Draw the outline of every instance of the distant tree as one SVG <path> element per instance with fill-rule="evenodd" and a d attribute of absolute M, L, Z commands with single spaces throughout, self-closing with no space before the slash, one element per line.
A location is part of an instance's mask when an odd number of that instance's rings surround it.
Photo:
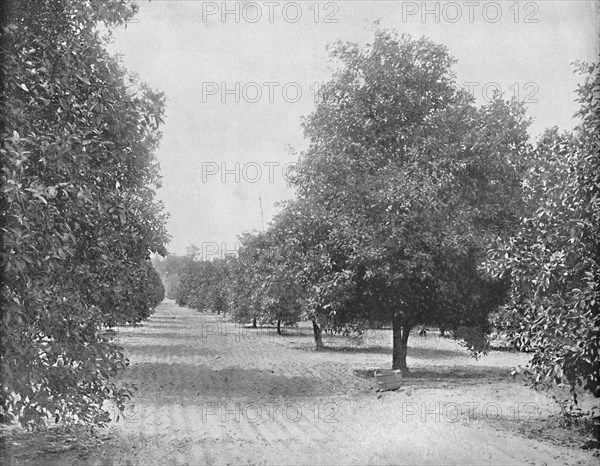
<path fill-rule="evenodd" d="M 149 260 L 146 264 L 146 271 L 147 275 L 143 282 L 147 288 L 147 292 L 143 294 L 148 296 L 148 309 L 151 311 L 166 298 L 165 288 L 159 274 Z"/>
<path fill-rule="evenodd" d="M 257 297 L 255 284 L 256 280 L 251 270 L 252 263 L 247 262 L 245 257 L 242 255 L 240 247 L 240 257 L 229 261 L 231 279 L 230 283 L 229 306 L 232 318 L 241 323 L 256 322 L 261 316 L 260 301 Z"/>
<path fill-rule="evenodd" d="M 241 237 L 241 245 L 237 261 L 238 285 L 237 289 L 241 294 L 238 304 L 234 312 L 238 321 L 254 321 L 264 323 L 277 323 L 278 330 L 281 334 L 281 324 L 294 324 L 300 319 L 300 307 L 298 291 L 298 285 L 294 282 L 294 278 L 285 267 L 285 245 L 277 235 L 277 228 L 270 228 L 266 233 L 246 234 Z"/>
<path fill-rule="evenodd" d="M 165 257 L 156 256 L 151 260 L 154 266 L 160 276 L 165 288 L 166 297 L 169 299 L 176 299 L 180 276 L 181 272 L 188 262 L 192 260 L 189 256 L 179 256 L 170 254 Z"/>
<path fill-rule="evenodd" d="M 322 335 L 323 330 L 338 331 L 346 326 L 346 321 L 335 314 L 345 306 L 349 306 L 358 295 L 350 290 L 346 293 L 341 290 L 344 268 L 340 266 L 345 254 L 337 242 L 328 240 L 329 235 L 335 232 L 333 227 L 317 208 L 301 200 L 287 202 L 271 223 L 266 232 L 244 235 L 241 239 L 239 263 L 240 277 L 245 286 L 246 305 L 235 311 L 240 321 L 257 320 L 263 322 L 277 322 L 279 330 L 281 323 L 289 325 L 305 319 L 312 322 L 317 349 L 323 346 Z M 331 283 L 332 271 L 341 273 L 333 278 L 336 286 Z M 348 286 L 354 286 L 348 280 Z"/>
<path fill-rule="evenodd" d="M 231 282 L 230 278 L 231 270 L 230 259 L 217 259 L 212 261 L 192 260 L 190 255 L 181 270 L 178 289 L 176 295 L 176 300 L 179 305 L 191 307 L 202 312 L 216 312 L 217 314 L 226 313 L 230 310 L 231 302 Z"/>
<path fill-rule="evenodd" d="M 204 310 L 207 305 L 206 296 L 203 294 L 204 284 L 207 279 L 207 272 L 206 274 L 207 263 L 202 261 L 196 261 L 190 260 L 182 270 L 176 296 L 176 302 L 181 306 L 188 306 L 200 310 Z"/>

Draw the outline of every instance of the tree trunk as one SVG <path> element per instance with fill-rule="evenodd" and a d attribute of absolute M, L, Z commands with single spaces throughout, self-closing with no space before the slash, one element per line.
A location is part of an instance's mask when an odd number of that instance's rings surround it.
<path fill-rule="evenodd" d="M 315 343 L 317 349 L 322 348 L 323 348 L 322 333 L 322 329 L 318 324 L 315 318 L 312 320 L 313 326 Z"/>
<path fill-rule="evenodd" d="M 278 320 L 277 323 L 277 332 L 280 336 L 281 334 L 281 320 Z"/>
<path fill-rule="evenodd" d="M 392 369 L 396 370 L 397 369 L 401 370 L 404 374 L 409 372 L 406 361 L 407 353 L 407 343 L 412 325 L 403 324 L 401 316 L 396 315 L 393 319 L 393 360 Z"/>
<path fill-rule="evenodd" d="M 257 320 L 258 319 L 254 318 L 252 324 L 252 328 L 257 328 Z"/>

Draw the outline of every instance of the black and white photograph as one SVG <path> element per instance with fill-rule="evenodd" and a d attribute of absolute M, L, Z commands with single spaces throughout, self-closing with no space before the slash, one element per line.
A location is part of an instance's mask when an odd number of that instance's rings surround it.
<path fill-rule="evenodd" d="M 266 465 L 600 465 L 600 0 L 405 1 L 401 0 L 6 0 L 2 6 L 0 41 L 1 310 L 0 329 L 0 464 L 45 466 Z"/>

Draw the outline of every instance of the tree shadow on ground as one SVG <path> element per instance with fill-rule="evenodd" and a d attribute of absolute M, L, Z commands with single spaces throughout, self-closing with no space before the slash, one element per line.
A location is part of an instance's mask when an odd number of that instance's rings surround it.
<path fill-rule="evenodd" d="M 211 334 L 199 332 L 197 333 L 167 332 L 159 331 L 157 332 L 145 332 L 133 333 L 125 338 L 134 340 L 139 338 L 150 339 L 162 339 L 175 340 L 190 341 L 190 340 L 203 342 L 212 341 L 220 342 L 222 338 L 225 339 L 226 337 L 219 333 Z M 129 343 L 124 338 L 123 343 Z"/>
<path fill-rule="evenodd" d="M 145 322 L 145 327 L 148 328 L 161 327 L 172 328 L 185 327 L 189 327 L 189 322 L 188 322 L 182 320 L 178 321 L 173 321 L 169 322 L 165 321 L 149 321 Z"/>
<path fill-rule="evenodd" d="M 133 358 L 140 358 L 149 357 L 163 359 L 167 359 L 176 357 L 183 358 L 210 357 L 214 359 L 215 355 L 222 354 L 213 348 L 202 347 L 202 345 L 192 346 L 186 343 L 174 343 L 169 345 L 159 344 L 150 344 L 130 345 L 128 348 L 128 357 Z"/>
<path fill-rule="evenodd" d="M 275 374 L 270 370 L 245 369 L 238 367 L 230 367 L 222 369 L 216 369 L 203 365 L 196 364 L 138 363 L 129 368 L 127 375 L 127 379 L 139 386 L 145 400 L 151 400 L 152 404 L 162 406 L 177 403 L 201 404 L 207 400 L 239 398 L 245 398 L 269 400 L 330 395 L 332 391 L 318 379 L 313 377 L 291 377 Z"/>
<path fill-rule="evenodd" d="M 392 354 L 392 348 L 384 346 L 354 346 L 350 345 L 344 346 L 333 346 L 327 345 L 319 349 L 320 352 L 347 353 L 382 354 Z"/>
<path fill-rule="evenodd" d="M 426 359 L 430 360 L 455 358 L 467 355 L 466 351 L 418 347 L 408 347 L 408 357 L 418 359 Z M 326 346 L 318 351 L 325 352 L 357 353 L 368 354 L 392 354 L 392 347 L 378 345 L 378 346 Z"/>
<path fill-rule="evenodd" d="M 406 385 L 421 385 L 425 388 L 437 388 L 429 384 L 438 382 L 441 384 L 453 383 L 454 384 L 470 384 L 478 382 L 489 382 L 501 380 L 512 381 L 510 374 L 511 369 L 493 366 L 449 366 L 443 367 L 430 366 L 428 367 L 419 367 L 409 368 L 410 372 L 404 375 L 403 379 Z M 359 369 L 353 370 L 354 375 L 360 378 L 366 379 L 370 379 L 374 378 L 374 373 L 377 368 L 371 368 L 367 369 Z"/>

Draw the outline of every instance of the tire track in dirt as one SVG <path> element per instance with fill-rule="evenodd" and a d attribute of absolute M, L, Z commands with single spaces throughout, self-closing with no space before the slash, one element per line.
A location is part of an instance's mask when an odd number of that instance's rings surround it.
<path fill-rule="evenodd" d="M 584 452 L 524 438 L 492 427 L 482 418 L 457 419 L 434 410 L 447 403 L 496 403 L 506 416 L 513 402 L 533 400 L 541 406 L 545 403 L 517 384 L 478 376 L 460 381 L 460 376 L 440 381 L 434 388 L 422 388 L 422 379 L 408 380 L 404 390 L 378 394 L 372 390 L 372 381 L 354 373 L 389 366 L 390 352 L 332 351 L 316 352 L 304 349 L 311 344 L 311 334 L 279 337 L 274 331 L 247 329 L 212 314 L 204 314 L 164 302 L 144 325 L 136 329 L 119 329 L 118 338 L 132 361 L 123 378 L 139 386 L 128 416 L 111 425 L 114 440 L 86 461 L 90 464 L 462 464 L 590 464 L 594 459 Z M 465 359 L 446 350 L 444 364 L 464 363 Z M 428 367 L 415 360 L 412 366 L 424 368 L 423 382 L 428 380 Z M 429 355 L 435 349 L 422 349 L 415 354 Z"/>

